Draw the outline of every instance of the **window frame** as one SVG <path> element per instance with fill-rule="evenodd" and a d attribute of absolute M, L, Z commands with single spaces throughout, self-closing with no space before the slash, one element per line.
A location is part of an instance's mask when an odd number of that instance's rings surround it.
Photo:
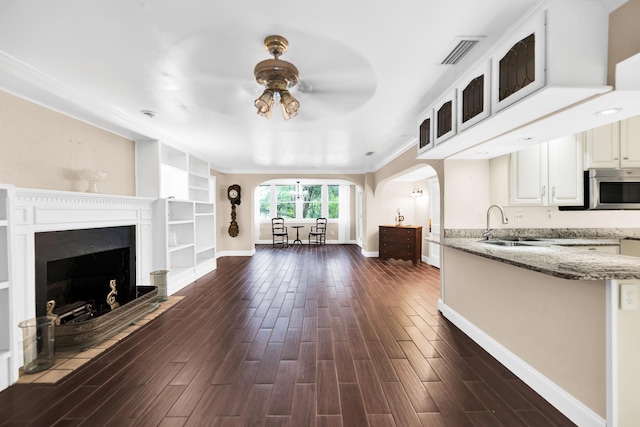
<path fill-rule="evenodd" d="M 343 198 L 341 196 L 343 192 L 343 184 L 332 182 L 310 182 L 301 183 L 302 188 L 310 186 L 321 186 L 321 198 L 320 202 L 321 208 L 321 217 L 327 218 L 329 222 L 337 222 L 341 219 Z M 270 187 L 270 205 L 268 218 L 261 215 L 259 199 L 257 204 L 258 208 L 258 216 L 260 222 L 270 222 L 272 218 L 277 217 L 277 207 L 278 203 L 277 196 L 277 187 L 282 186 L 296 186 L 291 182 L 275 182 L 260 184 L 259 187 Z M 329 218 L 329 205 L 328 186 L 338 186 L 338 218 Z M 303 218 L 303 206 L 305 202 L 303 198 L 295 199 L 295 217 L 286 219 L 293 222 L 306 223 L 315 223 L 316 217 L 312 218 Z"/>

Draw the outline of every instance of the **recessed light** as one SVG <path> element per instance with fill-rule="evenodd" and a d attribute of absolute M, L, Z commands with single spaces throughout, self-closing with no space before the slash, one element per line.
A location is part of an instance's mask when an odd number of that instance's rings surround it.
<path fill-rule="evenodd" d="M 519 141 L 529 141 L 533 139 L 533 137 L 523 137 L 519 138 Z"/>
<path fill-rule="evenodd" d="M 158 114 L 157 112 L 149 110 L 140 110 L 141 113 L 146 116 L 150 118 L 153 118 L 157 116 Z"/>
<path fill-rule="evenodd" d="M 475 154 L 480 155 L 486 155 L 490 153 L 487 151 L 480 151 Z"/>
<path fill-rule="evenodd" d="M 375 153 L 372 151 L 368 151 L 370 152 L 366 152 L 365 155 L 366 156 L 371 156 Z"/>
<path fill-rule="evenodd" d="M 607 116 L 619 113 L 622 109 L 620 108 L 612 108 L 610 109 L 602 110 L 595 113 L 596 116 Z"/>

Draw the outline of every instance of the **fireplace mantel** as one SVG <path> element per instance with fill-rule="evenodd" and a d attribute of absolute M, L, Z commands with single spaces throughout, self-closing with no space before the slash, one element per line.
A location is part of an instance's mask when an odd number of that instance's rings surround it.
<path fill-rule="evenodd" d="M 0 330 L 0 335 L 8 333 L 10 345 L 6 364 L 2 359 L 2 364 L 8 372 L 8 385 L 17 380 L 19 368 L 22 364 L 22 337 L 17 325 L 21 321 L 35 316 L 35 270 L 34 247 L 35 233 L 47 231 L 56 231 L 134 225 L 136 229 L 136 284 L 141 285 L 148 285 L 153 259 L 153 215 L 155 199 L 125 196 L 17 188 L 10 186 L 4 186 L 7 190 L 7 230 L 9 277 L 8 285 L 9 311 L 9 326 L 0 323 L 0 328 L 10 328 L 6 331 Z M 0 369 L 0 385 L 4 374 Z"/>

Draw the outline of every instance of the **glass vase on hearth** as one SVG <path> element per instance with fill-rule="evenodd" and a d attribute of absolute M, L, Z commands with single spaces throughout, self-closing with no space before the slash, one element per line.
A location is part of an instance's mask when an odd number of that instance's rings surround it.
<path fill-rule="evenodd" d="M 29 319 L 21 322 L 17 325 L 22 329 L 23 337 L 23 357 L 24 363 L 23 368 L 23 372 L 27 374 L 35 373 L 52 367 L 55 363 L 54 341 L 55 342 L 54 332 L 57 316 L 48 315 Z"/>

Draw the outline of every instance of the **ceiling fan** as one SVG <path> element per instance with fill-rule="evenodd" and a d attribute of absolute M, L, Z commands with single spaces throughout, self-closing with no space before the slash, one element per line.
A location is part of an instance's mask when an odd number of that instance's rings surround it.
<path fill-rule="evenodd" d="M 265 48 L 274 58 L 261 61 L 254 67 L 254 76 L 257 82 L 265 88 L 261 95 L 255 100 L 254 104 L 259 115 L 270 119 L 275 101 L 280 103 L 285 121 L 296 116 L 300 106 L 299 101 L 288 91 L 299 83 L 299 72 L 295 65 L 287 61 L 278 58 L 288 50 L 288 42 L 286 38 L 278 35 L 270 35 L 264 41 Z"/>

